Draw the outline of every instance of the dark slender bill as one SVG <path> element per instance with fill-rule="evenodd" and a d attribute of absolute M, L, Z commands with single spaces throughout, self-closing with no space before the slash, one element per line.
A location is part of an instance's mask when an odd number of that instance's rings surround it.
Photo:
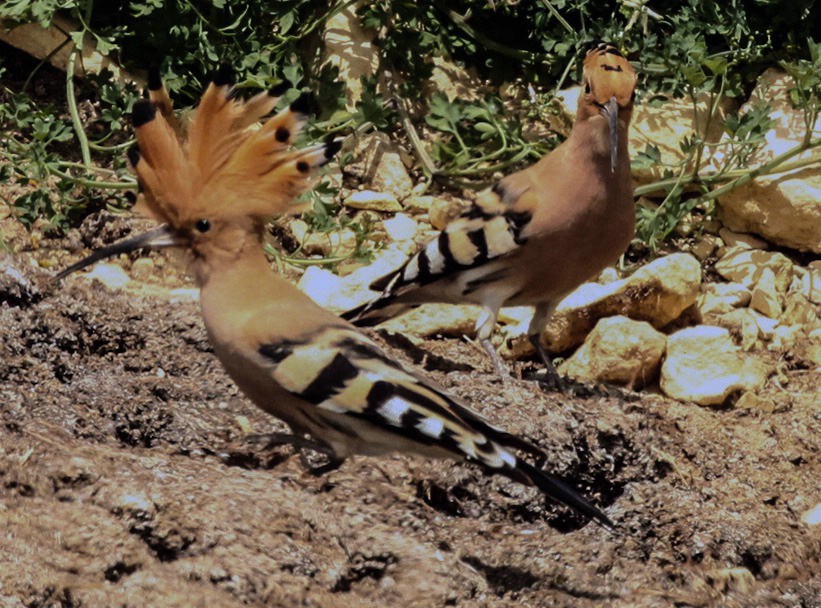
<path fill-rule="evenodd" d="M 148 249 L 157 249 L 181 245 L 171 229 L 167 224 L 157 228 L 133 237 L 118 242 L 93 252 L 85 258 L 59 272 L 52 280 L 57 281 L 61 280 L 70 274 L 104 259 L 120 254 L 143 248 Z"/>
<path fill-rule="evenodd" d="M 605 108 L 609 125 L 611 149 L 611 172 L 615 173 L 618 151 L 618 135 L 617 131 L 618 121 L 618 104 L 615 97 L 611 97 L 611 99 L 605 104 Z"/>

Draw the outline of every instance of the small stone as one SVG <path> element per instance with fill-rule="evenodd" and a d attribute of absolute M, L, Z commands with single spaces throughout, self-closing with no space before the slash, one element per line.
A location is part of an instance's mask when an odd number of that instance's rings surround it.
<path fill-rule="evenodd" d="M 434 202 L 439 199 L 433 196 L 410 196 L 404 200 L 404 207 L 406 211 L 417 214 L 428 213 Z"/>
<path fill-rule="evenodd" d="M 742 350 L 747 351 L 751 350 L 756 344 L 759 338 L 759 326 L 757 320 L 757 314 L 753 311 L 746 308 L 742 308 L 717 316 L 711 319 L 711 323 L 729 330 L 732 334 L 739 342 Z"/>
<path fill-rule="evenodd" d="M 785 300 L 785 306 L 781 318 L 784 323 L 788 325 L 810 325 L 816 323 L 818 319 L 818 313 L 815 306 L 801 293 L 797 292 L 787 293 Z"/>
<path fill-rule="evenodd" d="M 821 502 L 812 508 L 804 512 L 801 516 L 801 521 L 810 526 L 818 525 L 821 521 Z"/>
<path fill-rule="evenodd" d="M 800 283 L 797 288 L 808 300 L 814 304 L 821 304 L 821 260 L 815 260 L 808 265 L 806 269 L 795 268 L 801 270 L 801 275 Z"/>
<path fill-rule="evenodd" d="M 127 285 L 131 280 L 129 276 L 122 267 L 116 264 L 107 263 L 98 263 L 93 267 L 91 271 L 82 276 L 89 280 L 97 280 L 110 289 L 121 289 Z"/>
<path fill-rule="evenodd" d="M 750 409 L 760 411 L 767 413 L 772 413 L 775 409 L 775 402 L 771 400 L 759 396 L 752 392 L 744 392 L 739 398 L 735 404 L 735 409 Z"/>
<path fill-rule="evenodd" d="M 236 415 L 234 420 L 241 432 L 247 435 L 251 432 L 252 428 L 251 424 L 249 420 L 246 416 L 242 415 Z"/>
<path fill-rule="evenodd" d="M 702 315 L 713 314 L 720 314 L 729 312 L 736 308 L 748 305 L 752 298 L 752 293 L 743 285 L 739 283 L 703 283 L 700 289 L 702 293 L 699 297 L 698 302 L 698 306 Z"/>
<path fill-rule="evenodd" d="M 634 321 L 623 316 L 617 316 L 600 320 L 579 349 L 558 368 L 560 372 L 578 380 L 619 384 L 634 388 L 640 388 L 655 379 L 665 349 L 666 337 L 646 322 Z"/>
<path fill-rule="evenodd" d="M 727 252 L 715 265 L 716 271 L 728 280 L 744 284 L 749 289 L 755 287 L 765 269 L 769 268 L 774 274 L 777 292 L 785 292 L 792 280 L 793 274 L 793 264 L 787 257 L 780 253 L 736 247 L 730 248 Z"/>
<path fill-rule="evenodd" d="M 738 247 L 746 249 L 767 249 L 767 242 L 751 234 L 734 232 L 728 228 L 722 227 L 719 232 L 721 238 L 727 247 Z"/>
<path fill-rule="evenodd" d="M 155 273 L 155 264 L 153 260 L 147 257 L 145 258 L 140 258 L 134 261 L 131 267 L 130 273 L 132 278 L 136 280 L 145 281 Z"/>
<path fill-rule="evenodd" d="M 701 261 L 703 261 L 711 256 L 721 244 L 721 239 L 711 234 L 705 234 L 695 242 L 691 248 L 691 252 Z"/>
<path fill-rule="evenodd" d="M 717 571 L 712 577 L 714 582 L 714 586 L 721 592 L 737 592 L 743 594 L 749 593 L 755 585 L 755 578 L 748 568 L 741 567 L 725 568 Z"/>
<path fill-rule="evenodd" d="M 394 217 L 383 221 L 383 225 L 389 237 L 395 241 L 403 241 L 412 240 L 416 233 L 418 227 L 417 222 L 407 215 L 403 213 L 397 213 Z"/>
<path fill-rule="evenodd" d="M 803 332 L 801 325 L 777 325 L 773 331 L 769 347 L 769 350 L 779 352 L 791 352 L 795 347 Z"/>
<path fill-rule="evenodd" d="M 436 198 L 431 204 L 429 211 L 429 217 L 431 226 L 437 230 L 444 230 L 448 224 L 461 214 L 465 206 L 465 202 L 457 199 L 451 200 Z"/>
<path fill-rule="evenodd" d="M 346 206 L 358 209 L 363 209 L 386 212 L 394 212 L 403 210 L 397 199 L 393 194 L 368 190 L 363 190 L 351 194 L 344 202 Z"/>
<path fill-rule="evenodd" d="M 749 310 L 755 320 L 759 331 L 759 337 L 764 340 L 769 340 L 773 337 L 775 330 L 778 325 L 778 320 L 772 318 L 759 313 L 752 309 Z"/>
<path fill-rule="evenodd" d="M 324 307 L 332 308 L 334 303 L 338 301 L 338 296 L 342 287 L 343 280 L 331 271 L 315 266 L 309 266 L 304 273 L 296 286 L 318 304 Z"/>
<path fill-rule="evenodd" d="M 433 336 L 447 336 L 457 337 L 474 334 L 475 322 L 481 309 L 475 305 L 424 304 L 397 317 L 388 320 L 379 326 L 383 330 L 421 338 Z"/>
<path fill-rule="evenodd" d="M 704 325 L 680 330 L 668 338 L 666 360 L 662 366 L 660 386 L 664 394 L 681 401 L 689 401 L 702 405 L 722 405 L 730 395 L 743 391 L 758 391 L 763 387 L 767 377 L 767 369 L 763 362 L 752 356 L 741 352 L 733 343 L 728 331 L 722 328 Z"/>
<path fill-rule="evenodd" d="M 776 284 L 775 274 L 771 268 L 767 267 L 763 269 L 760 277 L 752 291 L 752 295 L 750 307 L 759 312 L 771 318 L 776 319 L 780 317 L 782 310 L 779 293 Z"/>
<path fill-rule="evenodd" d="M 0 301 L 14 305 L 25 305 L 39 299 L 40 291 L 35 282 L 31 280 L 28 270 L 9 254 L 0 254 Z"/>

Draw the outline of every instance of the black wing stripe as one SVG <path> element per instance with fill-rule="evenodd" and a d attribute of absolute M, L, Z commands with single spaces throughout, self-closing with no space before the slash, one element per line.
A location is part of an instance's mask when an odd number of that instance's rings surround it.
<path fill-rule="evenodd" d="M 337 353 L 331 361 L 299 395 L 316 406 L 344 389 L 346 383 L 356 377 L 359 373 L 356 367 L 341 353 Z"/>

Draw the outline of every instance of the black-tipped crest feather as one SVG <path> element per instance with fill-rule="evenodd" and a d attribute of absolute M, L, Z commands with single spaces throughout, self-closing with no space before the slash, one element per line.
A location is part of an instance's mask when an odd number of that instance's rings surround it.
<path fill-rule="evenodd" d="M 151 101 L 144 99 L 140 99 L 135 102 L 132 109 L 131 120 L 133 127 L 136 129 L 151 121 L 155 118 L 157 110 L 156 105 Z"/>

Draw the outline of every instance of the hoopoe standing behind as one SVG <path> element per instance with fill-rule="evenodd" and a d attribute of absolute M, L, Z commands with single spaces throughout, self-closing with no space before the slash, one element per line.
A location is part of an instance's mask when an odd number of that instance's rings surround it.
<path fill-rule="evenodd" d="M 483 307 L 476 323 L 476 334 L 501 377 L 507 378 L 506 368 L 489 340 L 501 306 L 534 305 L 536 310 L 527 332 L 546 367 L 548 384 L 559 389 L 563 384 L 539 337 L 558 301 L 613 262 L 624 252 L 635 234 L 635 212 L 627 139 L 637 77 L 634 69 L 614 45 L 601 43 L 587 53 L 583 68 L 583 91 L 579 99 L 576 120 L 568 139 L 533 166 L 506 177 L 479 194 L 472 206 L 396 271 L 375 281 L 370 287 L 382 293 L 376 299 L 342 315 L 360 326 L 375 325 L 418 304 L 429 302 L 474 303 Z"/>
<path fill-rule="evenodd" d="M 396 451 L 466 460 L 525 484 L 535 486 L 550 497 L 608 526 L 608 517 L 566 485 L 515 454 L 519 451 L 544 456 L 536 446 L 493 426 L 430 381 L 405 369 L 349 324 L 325 310 L 272 271 L 263 253 L 262 236 L 266 219 L 294 208 L 294 198 L 307 187 L 308 176 L 336 152 L 340 145 L 333 141 L 301 150 L 289 149 L 302 121 L 294 105 L 271 118 L 254 132 L 243 127 L 270 110 L 276 101 L 258 97 L 244 104 L 234 100 L 227 76 L 223 71 L 205 92 L 193 119 L 186 144 L 180 144 L 161 104 L 145 100 L 134 105 L 133 119 L 139 150 L 129 156 L 140 183 L 145 207 L 166 225 L 101 250 L 56 275 L 60 278 L 109 255 L 141 248 L 179 246 L 188 249 L 192 271 L 201 290 L 201 307 L 210 341 L 228 373 L 245 394 L 261 408 L 287 423 L 295 434 L 277 439 L 326 453 L 334 466 L 352 454 L 378 455 Z"/>

